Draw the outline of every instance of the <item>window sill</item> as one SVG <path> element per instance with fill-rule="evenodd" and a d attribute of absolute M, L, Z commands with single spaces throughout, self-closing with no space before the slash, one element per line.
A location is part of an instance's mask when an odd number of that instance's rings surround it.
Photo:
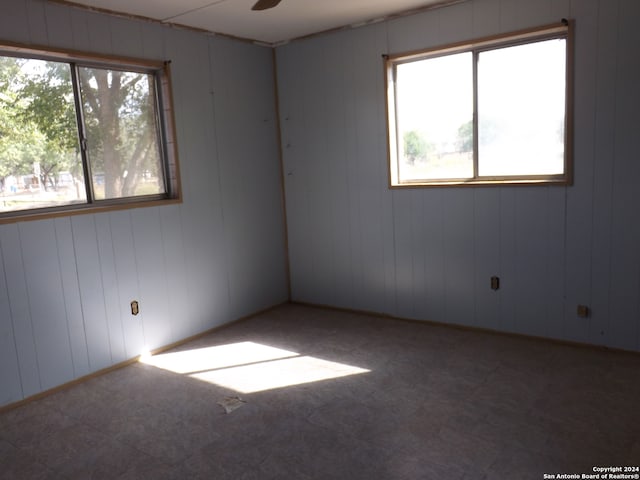
<path fill-rule="evenodd" d="M 440 187 L 475 187 L 498 186 L 514 186 L 518 185 L 541 186 L 568 186 L 572 185 L 571 179 L 563 178 L 538 178 L 536 179 L 483 179 L 428 181 L 415 181 L 399 183 L 390 183 L 389 188 L 392 189 L 417 188 Z"/>
<path fill-rule="evenodd" d="M 54 207 L 35 210 L 25 210 L 21 211 L 7 212 L 0 214 L 0 224 L 8 224 L 28 221 L 41 220 L 87 214 L 103 213 L 137 208 L 154 207 L 178 204 L 182 203 L 182 198 L 164 198 L 162 199 L 152 199 L 130 201 L 132 200 L 128 199 L 126 203 L 121 201 L 106 202 L 98 204 L 92 204 L 70 205 L 62 207 Z"/>

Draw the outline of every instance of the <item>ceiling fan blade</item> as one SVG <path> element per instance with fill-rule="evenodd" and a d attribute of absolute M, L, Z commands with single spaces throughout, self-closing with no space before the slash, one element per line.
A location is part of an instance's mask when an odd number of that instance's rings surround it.
<path fill-rule="evenodd" d="M 258 0 L 251 9 L 255 11 L 270 9 L 278 5 L 279 4 L 281 0 Z"/>

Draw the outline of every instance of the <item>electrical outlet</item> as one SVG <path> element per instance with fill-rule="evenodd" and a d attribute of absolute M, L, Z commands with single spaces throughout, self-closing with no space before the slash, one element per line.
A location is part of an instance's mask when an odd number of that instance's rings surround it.
<path fill-rule="evenodd" d="M 577 308 L 577 313 L 578 317 L 583 318 L 588 318 L 590 314 L 590 310 L 588 306 L 584 305 L 578 305 Z"/>
<path fill-rule="evenodd" d="M 139 305 L 138 301 L 134 300 L 133 300 L 130 305 L 131 305 L 131 312 L 133 316 L 138 315 L 139 311 Z"/>

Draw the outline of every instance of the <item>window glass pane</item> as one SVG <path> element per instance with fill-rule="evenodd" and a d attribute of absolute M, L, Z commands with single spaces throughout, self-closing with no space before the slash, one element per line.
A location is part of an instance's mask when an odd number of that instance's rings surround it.
<path fill-rule="evenodd" d="M 400 182 L 424 179 L 455 179 L 473 177 L 473 88 L 472 53 L 467 52 L 452 55 L 422 60 L 396 65 L 396 106 L 398 141 L 398 176 Z"/>
<path fill-rule="evenodd" d="M 483 52 L 479 54 L 478 73 L 478 124 L 479 148 L 478 167 L 480 176 L 498 176 L 560 174 L 564 173 L 564 138 L 566 81 L 565 76 L 566 39 L 554 39 L 544 41 Z"/>
<path fill-rule="evenodd" d="M 66 205 L 86 201 L 86 191 L 84 186 L 81 157 L 79 149 L 73 90 L 69 65 L 64 63 L 0 56 L 0 212 Z"/>
<path fill-rule="evenodd" d="M 104 69 L 81 67 L 79 74 L 87 142 L 87 155 L 90 165 L 95 199 L 99 200 L 165 193 L 165 187 L 160 150 L 154 83 L 154 77 L 150 74 Z"/>

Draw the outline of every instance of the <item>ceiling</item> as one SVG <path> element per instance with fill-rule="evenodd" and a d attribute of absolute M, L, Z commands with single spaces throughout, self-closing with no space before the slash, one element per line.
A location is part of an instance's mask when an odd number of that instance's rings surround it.
<path fill-rule="evenodd" d="M 274 8 L 262 11 L 251 11 L 255 0 L 58 0 L 51 0 L 58 3 L 73 4 L 96 9 L 133 16 L 141 16 L 165 23 L 176 24 L 274 45 L 293 39 L 337 28 L 357 25 L 416 10 L 460 2 L 465 0 L 282 0 L 280 4 Z"/>

